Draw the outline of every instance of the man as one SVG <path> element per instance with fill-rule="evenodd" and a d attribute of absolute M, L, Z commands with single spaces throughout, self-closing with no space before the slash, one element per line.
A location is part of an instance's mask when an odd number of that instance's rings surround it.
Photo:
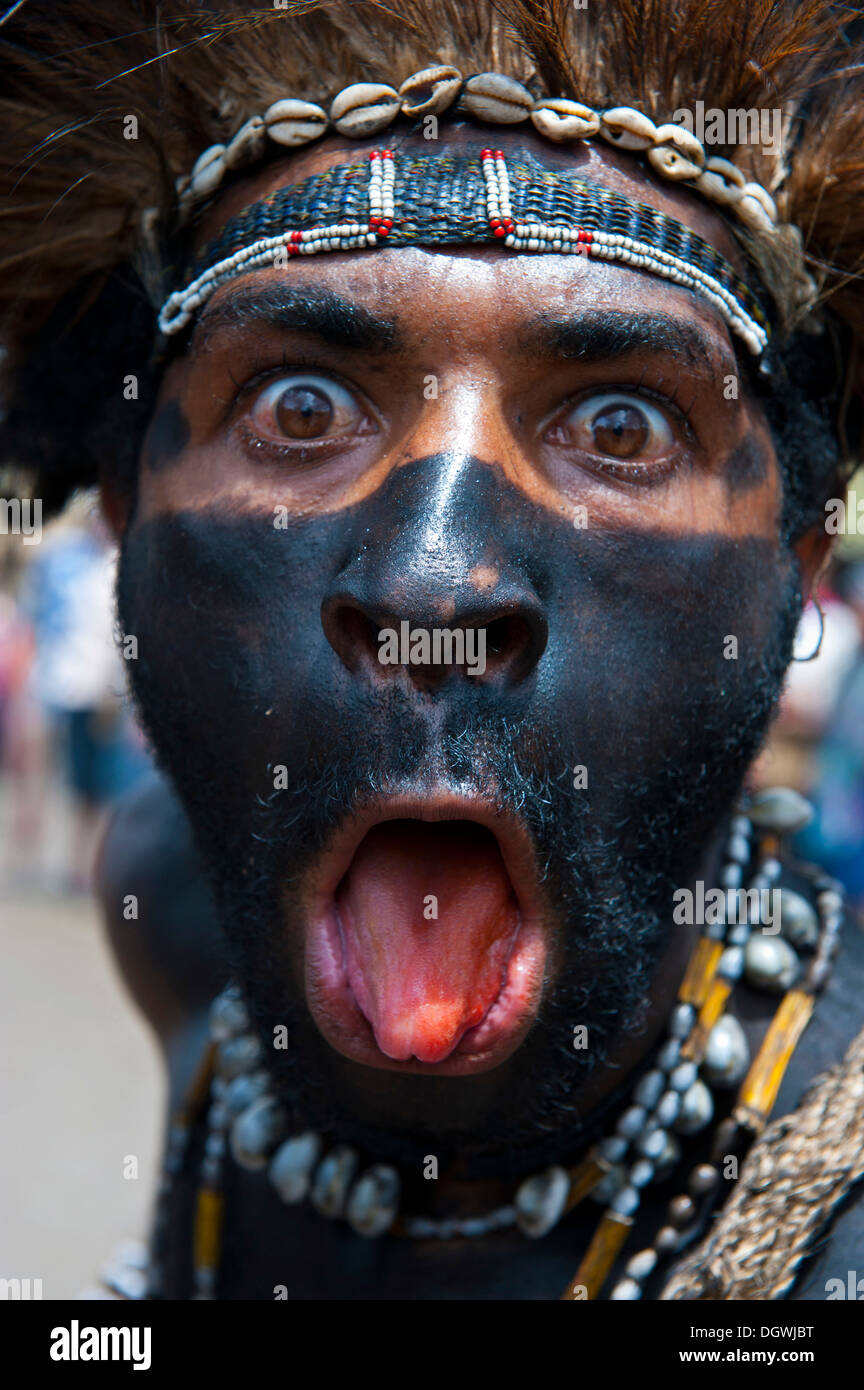
<path fill-rule="evenodd" d="M 97 481 L 122 549 L 117 601 L 134 693 L 167 777 L 121 813 L 103 851 L 101 890 L 121 966 L 166 1046 L 173 1097 L 149 1291 L 159 1298 L 496 1298 L 819 1297 L 861 1234 L 861 1207 L 846 1201 L 862 1173 L 855 1051 L 797 1115 L 791 1140 L 802 1183 L 825 1178 L 805 1212 L 748 1176 L 783 1151 L 786 1129 L 749 1146 L 856 1037 L 864 955 L 832 880 L 779 863 L 780 838 L 807 818 L 794 794 L 739 800 L 780 691 L 801 606 L 828 556 L 823 503 L 841 490 L 857 446 L 856 306 L 844 283 L 857 268 L 861 81 L 830 7 L 642 6 L 499 5 L 297 5 L 259 12 L 93 8 L 59 21 L 31 6 L 5 26 L 9 195 L 1 249 L 13 366 L 10 438 L 40 455 L 42 496 L 57 505 L 75 483 Z M 696 135 L 696 108 L 755 114 L 754 137 Z M 766 144 L 761 116 L 778 111 L 783 137 Z M 709 1231 L 689 1275 L 679 1258 Z"/>

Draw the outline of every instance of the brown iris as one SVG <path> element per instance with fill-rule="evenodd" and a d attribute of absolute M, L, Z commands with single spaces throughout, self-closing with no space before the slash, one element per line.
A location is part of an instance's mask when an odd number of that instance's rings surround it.
<path fill-rule="evenodd" d="M 331 425 L 334 413 L 332 402 L 323 392 L 308 384 L 299 384 L 288 387 L 277 399 L 274 413 L 280 429 L 285 436 L 302 439 L 311 439 L 325 434 Z"/>
<path fill-rule="evenodd" d="M 642 411 L 631 405 L 620 403 L 603 407 L 592 417 L 591 426 L 593 440 L 597 448 L 606 455 L 619 458 L 629 458 L 643 450 L 649 438 L 651 426 Z"/>

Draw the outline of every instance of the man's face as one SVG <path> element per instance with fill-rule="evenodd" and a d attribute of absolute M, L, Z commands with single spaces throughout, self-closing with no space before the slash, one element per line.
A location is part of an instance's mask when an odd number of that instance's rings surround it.
<path fill-rule="evenodd" d="M 670 895 L 700 872 L 767 724 L 787 660 L 800 602 L 795 557 L 779 543 L 780 481 L 770 438 L 722 323 L 704 302 L 647 274 L 578 257 L 396 247 L 310 258 L 229 281 L 204 308 L 185 353 L 169 367 L 142 457 L 137 504 L 124 540 L 120 584 L 121 624 L 140 639 L 133 681 L 150 733 L 185 802 L 220 903 L 237 966 L 266 1038 L 286 1022 L 292 1046 L 272 1053 L 271 1069 L 320 1123 L 344 1112 L 385 1127 L 517 1137 L 559 1123 L 580 1083 L 649 1013 L 660 961 L 675 959 Z M 578 157 L 586 173 L 680 218 L 735 258 L 723 226 L 691 197 L 655 187 L 636 167 L 592 149 Z M 380 662 L 380 632 L 484 631 L 486 670 L 469 675 L 466 666 Z M 265 173 L 224 200 L 206 233 L 261 193 L 365 153 L 334 140 Z M 539 156 L 573 165 L 572 157 L 520 136 Z M 588 1048 L 573 1048 L 576 1026 L 588 1027 Z"/>

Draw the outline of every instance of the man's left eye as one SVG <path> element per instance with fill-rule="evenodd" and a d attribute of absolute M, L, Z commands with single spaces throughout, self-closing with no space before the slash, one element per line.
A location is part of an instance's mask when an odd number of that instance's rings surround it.
<path fill-rule="evenodd" d="M 258 434 L 280 443 L 293 441 L 303 443 L 320 439 L 341 437 L 358 429 L 363 423 L 364 415 L 358 403 L 348 390 L 332 379 L 320 375 L 297 374 L 283 376 L 267 385 L 257 396 L 249 412 L 250 421 Z"/>
<path fill-rule="evenodd" d="M 675 437 L 668 421 L 660 411 L 643 398 L 619 393 L 595 394 L 581 402 L 555 421 L 546 432 L 547 442 L 575 448 L 590 454 L 604 456 L 617 461 L 644 461 L 664 457 L 674 447 Z"/>

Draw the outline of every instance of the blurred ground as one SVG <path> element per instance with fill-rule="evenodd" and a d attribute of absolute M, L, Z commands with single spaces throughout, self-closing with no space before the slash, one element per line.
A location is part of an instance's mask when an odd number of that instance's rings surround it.
<path fill-rule="evenodd" d="M 0 896 L 0 1092 L 4 1112 L 0 1144 L 0 1277 L 42 1279 L 44 1299 L 74 1298 L 95 1283 L 99 1269 L 122 1238 L 146 1235 L 159 1157 L 163 1100 L 162 1078 L 155 1044 L 125 997 L 103 941 L 92 899 L 55 896 L 35 889 Z M 138 1178 L 124 1178 L 129 1156 L 137 1158 Z"/>

